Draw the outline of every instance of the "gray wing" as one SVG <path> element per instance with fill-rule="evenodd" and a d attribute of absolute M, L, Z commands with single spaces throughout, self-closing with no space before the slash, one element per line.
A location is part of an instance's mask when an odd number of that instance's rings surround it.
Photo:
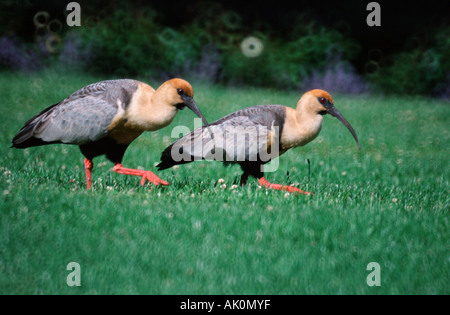
<path fill-rule="evenodd" d="M 259 161 L 264 162 L 270 161 L 274 156 L 278 156 L 279 140 L 286 113 L 285 107 L 278 105 L 263 105 L 246 108 L 224 117 L 213 123 L 209 127 L 201 127 L 186 135 L 175 142 L 170 148 L 171 158 L 175 161 L 182 159 L 202 160 L 200 159 L 230 162 Z"/>
<path fill-rule="evenodd" d="M 106 136 L 108 127 L 121 106 L 125 108 L 129 103 L 133 93 L 137 88 L 138 82 L 133 80 L 124 79 L 120 80 L 115 80 L 103 81 L 89 85 L 77 91 L 61 102 L 50 107 L 35 116 L 25 123 L 25 125 L 13 140 L 13 144 L 19 144 L 31 138 L 36 138 L 46 142 L 58 142 L 76 144 L 83 144 L 89 142 L 98 140 Z"/>
<path fill-rule="evenodd" d="M 212 123 L 212 125 L 221 124 L 227 121 L 236 117 L 246 117 L 250 120 L 255 124 L 263 126 L 270 128 L 273 123 L 281 128 L 282 128 L 286 117 L 286 107 L 282 105 L 258 105 L 256 106 L 248 107 L 235 112 L 224 117 Z"/>

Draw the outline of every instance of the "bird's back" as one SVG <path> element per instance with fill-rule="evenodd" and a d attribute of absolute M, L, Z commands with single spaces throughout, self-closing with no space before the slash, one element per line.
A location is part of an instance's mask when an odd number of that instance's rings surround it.
<path fill-rule="evenodd" d="M 127 79 L 121 79 L 119 80 L 111 80 L 98 82 L 87 86 L 77 91 L 62 101 L 45 109 L 27 121 L 19 132 L 12 140 L 13 147 L 19 148 L 23 148 L 40 145 L 55 143 L 83 144 L 101 139 L 107 135 L 107 128 L 118 111 L 122 107 L 126 107 L 130 102 L 132 96 L 138 86 L 138 81 Z"/>

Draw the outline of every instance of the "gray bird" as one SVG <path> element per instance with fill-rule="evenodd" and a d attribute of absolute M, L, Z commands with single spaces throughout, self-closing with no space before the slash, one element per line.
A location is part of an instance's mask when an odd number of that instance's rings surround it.
<path fill-rule="evenodd" d="M 24 148 L 58 143 L 79 145 L 82 153 L 85 157 L 84 163 L 88 190 L 92 185 L 93 158 L 104 155 L 115 164 L 113 170 L 117 173 L 142 177 L 141 186 L 147 180 L 156 185 L 168 185 L 168 182 L 162 180 L 150 171 L 131 169 L 123 167 L 121 163 L 127 147 L 139 136 L 145 131 L 154 131 L 162 128 L 170 124 L 179 110 L 187 107 L 200 117 L 207 126 L 208 124 L 193 99 L 193 90 L 191 85 L 183 79 L 176 79 L 168 80 L 156 90 L 145 83 L 129 79 L 103 81 L 89 85 L 77 91 L 62 101 L 47 108 L 28 120 L 12 141 L 12 147 L 19 148 Z"/>
<path fill-rule="evenodd" d="M 263 165 L 294 147 L 305 145 L 317 137 L 321 129 L 324 114 L 329 114 L 341 121 L 350 131 L 357 143 L 359 150 L 360 146 L 355 132 L 349 123 L 335 107 L 331 95 L 325 91 L 316 89 L 305 93 L 298 102 L 296 109 L 280 105 L 262 105 L 245 108 L 222 118 L 208 126 L 199 128 L 180 138 L 164 150 L 161 156 L 161 162 L 157 166 L 159 170 L 167 169 L 175 165 L 188 163 L 198 160 L 212 160 L 221 161 L 227 164 L 236 163 L 240 165 L 243 171 L 241 178 L 241 185 L 245 185 L 249 176 L 257 178 L 260 185 L 270 189 L 285 190 L 292 193 L 311 194 L 295 187 L 271 183 L 265 179 Z"/>

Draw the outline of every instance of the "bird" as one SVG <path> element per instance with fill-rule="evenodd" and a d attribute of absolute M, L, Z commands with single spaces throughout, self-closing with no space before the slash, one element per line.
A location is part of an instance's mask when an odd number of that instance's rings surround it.
<path fill-rule="evenodd" d="M 200 127 L 178 139 L 164 150 L 161 155 L 161 161 L 157 166 L 158 170 L 164 170 L 176 165 L 189 163 L 198 160 L 211 160 L 222 161 L 225 165 L 239 164 L 243 172 L 240 181 L 240 185 L 246 185 L 249 176 L 256 177 L 260 186 L 270 189 L 281 190 L 291 193 L 307 195 L 311 193 L 292 186 L 271 183 L 264 176 L 264 164 L 281 155 L 293 148 L 305 145 L 315 139 L 321 130 L 324 115 L 329 114 L 335 117 L 347 127 L 356 141 L 358 149 L 361 149 L 357 136 L 353 128 L 335 106 L 332 96 L 326 91 L 319 89 L 314 89 L 303 94 L 294 108 L 281 105 L 258 105 L 242 109 L 228 115 L 212 123 L 207 127 Z"/>
<path fill-rule="evenodd" d="M 165 82 L 156 90 L 146 83 L 131 79 L 105 80 L 85 86 L 61 101 L 43 110 L 28 120 L 12 140 L 12 147 L 21 149 L 30 147 L 60 143 L 78 145 L 85 158 L 84 163 L 87 189 L 92 188 L 92 171 L 94 166 L 93 159 L 98 156 L 105 155 L 107 159 L 114 163 L 113 171 L 120 174 L 142 176 L 141 185 L 148 181 L 156 185 L 166 185 L 170 184 L 149 171 L 126 168 L 121 163 L 126 150 L 131 143 L 145 131 L 155 131 L 170 124 L 179 110 L 188 108 L 201 118 L 204 124 L 209 125 L 193 99 L 193 89 L 190 83 L 183 79 L 175 78 Z"/>

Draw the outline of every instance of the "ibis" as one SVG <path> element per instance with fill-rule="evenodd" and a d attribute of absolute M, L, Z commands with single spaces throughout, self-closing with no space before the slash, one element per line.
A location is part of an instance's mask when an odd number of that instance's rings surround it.
<path fill-rule="evenodd" d="M 78 145 L 84 157 L 84 166 L 88 190 L 92 187 L 92 179 L 93 159 L 98 156 L 105 155 L 107 159 L 114 163 L 114 171 L 120 174 L 131 175 L 142 177 L 141 185 L 148 181 L 156 185 L 169 185 L 163 180 L 150 171 L 125 168 L 122 164 L 124 153 L 130 144 L 145 131 L 155 131 L 170 124 L 178 111 L 186 107 L 190 109 L 207 125 L 209 125 L 193 99 L 193 88 L 188 82 L 182 79 L 176 78 L 165 82 L 156 90 L 147 84 L 136 80 L 129 79 L 107 80 L 91 84 L 82 88 L 60 102 L 45 109 L 27 121 L 17 134 L 12 140 L 12 147 L 19 148 L 25 148 L 58 143 Z"/>
<path fill-rule="evenodd" d="M 304 94 L 297 103 L 296 109 L 280 105 L 259 105 L 245 108 L 228 115 L 207 126 L 200 127 L 180 138 L 164 150 L 161 156 L 161 162 L 156 166 L 160 170 L 167 169 L 175 165 L 188 163 L 198 160 L 211 160 L 222 161 L 226 164 L 239 164 L 243 171 L 240 183 L 245 186 L 249 176 L 255 177 L 261 186 L 271 189 L 287 191 L 291 193 L 311 194 L 296 187 L 272 183 L 264 177 L 264 165 L 292 148 L 305 145 L 317 137 L 321 129 L 324 115 L 329 114 L 335 117 L 345 125 L 353 136 L 360 150 L 360 145 L 354 129 L 334 105 L 333 99 L 329 93 L 323 90 L 315 89 Z"/>

